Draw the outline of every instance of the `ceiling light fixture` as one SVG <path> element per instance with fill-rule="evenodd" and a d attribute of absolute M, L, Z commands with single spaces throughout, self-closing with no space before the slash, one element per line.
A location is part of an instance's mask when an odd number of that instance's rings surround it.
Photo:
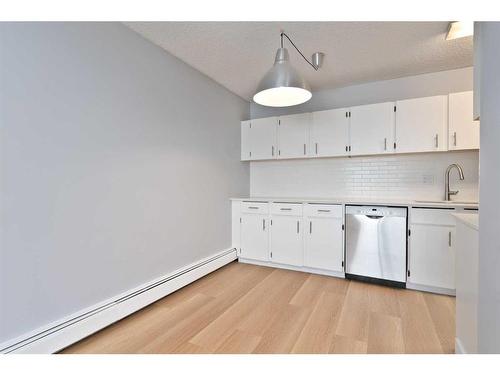
<path fill-rule="evenodd" d="M 451 40 L 461 38 L 473 35 L 474 27 L 474 21 L 456 21 L 449 24 L 448 30 L 445 40 Z"/>
<path fill-rule="evenodd" d="M 301 104 L 308 101 L 312 96 L 310 88 L 306 81 L 300 75 L 294 67 L 290 64 L 288 51 L 283 45 L 283 37 L 286 37 L 292 45 L 306 61 L 310 65 L 317 71 L 322 65 L 324 54 L 318 51 L 312 55 L 312 62 L 307 59 L 291 40 L 287 34 L 282 31 L 280 35 L 281 41 L 280 47 L 277 51 L 273 67 L 269 70 L 259 83 L 257 91 L 253 98 L 255 102 L 261 105 L 273 107 L 286 107 Z"/>

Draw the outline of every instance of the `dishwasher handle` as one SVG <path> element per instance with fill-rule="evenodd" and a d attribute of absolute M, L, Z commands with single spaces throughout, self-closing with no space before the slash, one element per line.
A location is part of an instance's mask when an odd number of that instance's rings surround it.
<path fill-rule="evenodd" d="M 379 215 L 365 215 L 366 217 L 371 219 L 375 219 L 375 220 L 383 218 L 385 216 Z"/>

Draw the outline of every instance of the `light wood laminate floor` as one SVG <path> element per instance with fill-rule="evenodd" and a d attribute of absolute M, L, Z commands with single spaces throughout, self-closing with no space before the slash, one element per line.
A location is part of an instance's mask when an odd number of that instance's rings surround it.
<path fill-rule="evenodd" d="M 454 353 L 455 301 L 452 297 L 414 291 L 397 289 L 336 278 L 233 262 L 195 282 L 64 350 L 63 353 Z"/>

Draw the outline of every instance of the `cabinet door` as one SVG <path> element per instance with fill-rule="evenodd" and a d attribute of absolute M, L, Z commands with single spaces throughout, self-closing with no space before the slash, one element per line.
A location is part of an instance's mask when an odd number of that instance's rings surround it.
<path fill-rule="evenodd" d="M 454 248 L 455 226 L 427 224 L 413 224 L 411 227 L 410 246 L 410 275 L 408 279 L 411 283 L 433 287 L 455 289 L 455 252 Z"/>
<path fill-rule="evenodd" d="M 241 225 L 240 242 L 241 251 L 240 257 L 245 258 L 264 261 L 268 261 L 269 248 L 268 245 L 268 227 L 269 223 L 268 216 L 255 214 L 242 215 Z"/>
<path fill-rule="evenodd" d="M 350 138 L 350 155 L 363 155 L 389 153 L 393 153 L 394 133 L 394 102 L 376 104 L 359 106 L 350 108 L 350 121 L 349 130 Z"/>
<path fill-rule="evenodd" d="M 348 134 L 349 128 L 348 109 L 343 108 L 331 110 L 315 112 L 312 113 L 310 155 L 319 157 L 330 156 L 340 156 L 347 155 L 349 142 Z"/>
<path fill-rule="evenodd" d="M 449 108 L 448 112 L 449 124 L 449 150 L 479 149 L 479 121 L 473 121 L 473 94 L 472 90 L 467 92 L 462 92 L 449 94 Z"/>
<path fill-rule="evenodd" d="M 242 161 L 251 159 L 250 133 L 250 128 L 251 122 L 249 121 L 242 121 L 241 124 L 241 159 Z"/>
<path fill-rule="evenodd" d="M 396 102 L 396 152 L 401 153 L 418 152 L 447 151 L 447 95 L 437 96 L 405 100 Z"/>
<path fill-rule="evenodd" d="M 311 116 L 312 115 L 309 113 L 295 115 L 283 116 L 279 117 L 278 128 L 278 158 L 298 158 L 307 156 L 308 132 Z"/>
<path fill-rule="evenodd" d="M 274 159 L 276 156 L 276 147 L 277 117 L 270 117 L 272 118 L 267 118 L 251 120 L 250 135 L 250 149 L 251 155 L 250 159 L 253 160 Z"/>
<path fill-rule="evenodd" d="M 328 270 L 343 272 L 343 241 L 342 218 L 320 218 L 312 217 L 307 220 L 308 229 L 306 228 L 307 232 L 305 235 L 304 266 Z"/>
<path fill-rule="evenodd" d="M 271 261 L 282 264 L 298 266 L 302 266 L 303 260 L 303 242 L 301 217 L 291 216 L 272 216 L 271 239 Z"/>

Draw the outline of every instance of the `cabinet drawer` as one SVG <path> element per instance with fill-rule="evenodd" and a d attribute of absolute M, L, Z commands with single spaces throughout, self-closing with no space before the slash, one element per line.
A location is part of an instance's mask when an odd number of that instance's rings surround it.
<path fill-rule="evenodd" d="M 272 203 L 271 206 L 271 214 L 276 215 L 285 215 L 298 216 L 302 216 L 302 212 L 303 212 L 301 203 Z"/>
<path fill-rule="evenodd" d="M 325 217 L 342 218 L 342 205 L 316 204 L 307 204 L 304 208 L 304 212 L 305 216 L 314 217 Z"/>
<path fill-rule="evenodd" d="M 269 204 L 266 202 L 258 202 L 245 201 L 241 202 L 241 212 L 244 213 L 264 214 L 268 214 L 269 212 Z"/>
<path fill-rule="evenodd" d="M 455 226 L 456 222 L 454 217 L 451 215 L 456 211 L 453 209 L 440 209 L 412 208 L 411 211 L 411 224 L 419 224 L 438 225 Z"/>

